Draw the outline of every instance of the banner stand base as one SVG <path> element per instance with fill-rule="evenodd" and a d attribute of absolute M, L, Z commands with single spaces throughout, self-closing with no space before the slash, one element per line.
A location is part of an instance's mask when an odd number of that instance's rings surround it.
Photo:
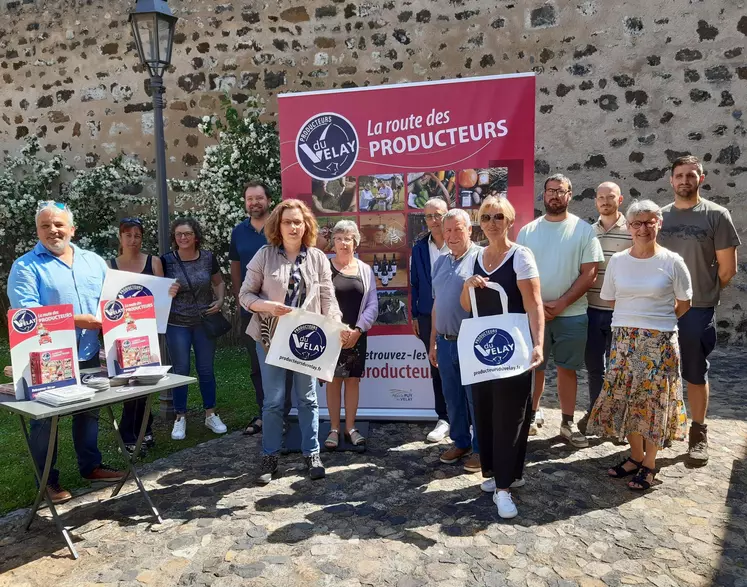
<path fill-rule="evenodd" d="M 342 429 L 340 431 L 338 448 L 333 451 L 329 451 L 323 446 L 331 427 L 329 421 L 319 421 L 319 443 L 322 454 L 332 452 L 354 452 L 363 453 L 366 449 L 366 445 L 358 446 L 354 446 L 347 440 Z M 295 452 L 301 452 L 301 435 L 299 423 L 295 418 L 289 422 L 289 428 L 285 436 L 283 448 L 281 450 L 281 454 L 287 454 Z M 368 440 L 370 426 L 368 421 L 356 421 L 356 429 Z M 342 423 L 342 427 L 344 430 L 344 423 Z"/>

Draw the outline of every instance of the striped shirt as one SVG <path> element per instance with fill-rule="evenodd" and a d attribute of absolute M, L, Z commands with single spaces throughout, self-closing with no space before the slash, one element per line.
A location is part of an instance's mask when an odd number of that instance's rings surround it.
<path fill-rule="evenodd" d="M 589 307 L 600 310 L 612 311 L 611 302 L 601 299 L 600 294 L 604 280 L 605 271 L 608 263 L 613 254 L 620 252 L 632 246 L 632 237 L 628 231 L 625 216 L 618 212 L 619 216 L 617 221 L 607 232 L 601 223 L 601 218 L 596 222 L 592 224 L 598 239 L 602 247 L 604 255 L 604 262 L 600 264 L 597 278 L 595 283 L 588 292 L 587 297 Z"/>

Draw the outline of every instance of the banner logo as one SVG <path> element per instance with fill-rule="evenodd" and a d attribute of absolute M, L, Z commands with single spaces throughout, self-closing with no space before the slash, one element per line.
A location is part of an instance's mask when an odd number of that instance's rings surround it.
<path fill-rule="evenodd" d="M 514 340 L 509 333 L 500 329 L 492 328 L 484 331 L 477 336 L 474 343 L 474 353 L 476 358 L 482 363 L 489 366 L 496 366 L 501 365 L 509 361 L 514 354 L 515 346 Z"/>
<path fill-rule="evenodd" d="M 36 328 L 37 320 L 35 313 L 27 309 L 21 309 L 14 314 L 12 320 L 12 326 L 18 333 L 23 334 L 29 333 Z"/>
<path fill-rule="evenodd" d="M 112 321 L 118 321 L 123 317 L 124 313 L 124 308 L 121 302 L 115 300 L 109 302 L 105 305 L 104 312 L 107 318 Z"/>
<path fill-rule="evenodd" d="M 117 298 L 129 298 L 149 296 L 153 296 L 150 290 L 143 286 L 138 284 L 132 284 L 124 287 L 117 293 Z"/>
<path fill-rule="evenodd" d="M 333 180 L 344 176 L 353 166 L 356 162 L 359 150 L 359 143 L 357 133 L 352 124 L 344 117 L 338 114 L 328 112 L 315 115 L 308 119 L 302 126 L 296 138 L 296 154 L 298 162 L 307 174 L 318 180 Z"/>
<path fill-rule="evenodd" d="M 50 361 L 51 357 L 51 353 L 47 352 L 42 355 L 42 360 L 46 362 Z"/>
<path fill-rule="evenodd" d="M 304 324 L 297 327 L 291 334 L 289 345 L 291 351 L 297 358 L 307 361 L 312 361 L 321 357 L 325 350 L 327 342 L 326 337 L 322 329 L 315 325 L 311 324 Z"/>

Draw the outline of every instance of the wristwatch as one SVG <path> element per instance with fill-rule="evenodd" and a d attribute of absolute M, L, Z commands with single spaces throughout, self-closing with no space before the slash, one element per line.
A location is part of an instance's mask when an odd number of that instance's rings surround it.
<path fill-rule="evenodd" d="M 364 333 L 362 329 L 356 325 L 355 330 L 357 330 L 362 334 Z"/>

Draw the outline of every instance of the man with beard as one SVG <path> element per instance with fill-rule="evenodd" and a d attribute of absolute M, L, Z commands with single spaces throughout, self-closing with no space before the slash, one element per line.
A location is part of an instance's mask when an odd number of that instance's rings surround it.
<path fill-rule="evenodd" d="M 271 192 L 269 187 L 263 181 L 251 180 L 245 184 L 244 191 L 245 206 L 248 217 L 234 228 L 232 232 L 229 251 L 230 269 L 233 294 L 240 312 L 242 333 L 245 333 L 252 315 L 241 307 L 238 301 L 238 294 L 245 277 L 248 264 L 254 256 L 267 242 L 264 232 L 264 227 L 269 215 Z M 255 396 L 260 415 L 263 407 L 264 394 L 255 341 L 249 337 L 245 337 L 251 363 L 250 370 L 250 377 L 255 390 Z M 263 430 L 261 416 L 257 416 L 251 421 L 243 433 L 250 436 Z M 291 405 L 292 373 L 288 372 L 286 383 L 285 416 L 287 420 Z"/>
<path fill-rule="evenodd" d="M 545 365 L 551 353 L 557 367 L 557 385 L 562 414 L 560 434 L 576 448 L 588 447 L 588 441 L 573 423 L 577 390 L 577 371 L 583 367 L 588 326 L 586 293 L 595 282 L 600 262 L 605 261 L 602 249 L 593 229 L 589 224 L 566 210 L 573 194 L 571 181 L 562 174 L 555 174 L 545 181 L 543 198 L 547 214 L 522 227 L 516 242 L 532 250 L 538 265 L 545 316 L 544 363 L 536 368 L 530 435 L 536 435 L 538 426 L 544 425 L 544 416 L 538 409 L 545 382 Z"/>
<path fill-rule="evenodd" d="M 48 201 L 39 203 L 36 215 L 38 242 L 35 247 L 14 262 L 8 278 L 8 296 L 12 308 L 29 308 L 67 304 L 72 304 L 78 344 L 79 369 L 99 368 L 99 332 L 102 322 L 95 317 L 107 269 L 105 261 L 95 253 L 83 250 L 70 242 L 75 232 L 73 215 L 69 208 L 61 203 Z M 74 446 L 81 476 L 95 482 L 116 482 L 124 475 L 102 464 L 102 455 L 97 447 L 99 410 L 93 410 L 73 415 L 72 431 Z M 30 420 L 29 444 L 37 467 L 41 473 L 45 466 L 51 431 L 51 420 Z M 71 498 L 71 494 L 59 485 L 59 471 L 54 468 L 57 458 L 57 444 L 56 441 L 46 491 L 53 503 L 60 503 Z"/>
<path fill-rule="evenodd" d="M 600 297 L 606 266 L 613 254 L 631 247 L 632 239 L 628 229 L 625 217 L 619 210 L 623 200 L 620 187 L 612 182 L 604 182 L 597 187 L 595 203 L 600 215 L 598 221 L 592 224 L 603 251 L 605 261 L 600 265 L 596 281 L 588 292 L 588 331 L 585 355 L 585 362 L 588 374 L 589 398 L 590 404 L 589 411 L 578 423 L 579 431 L 585 435 L 589 414 L 601 391 L 609 357 L 612 338 L 612 330 L 611 325 L 613 309 L 612 304 Z"/>
<path fill-rule="evenodd" d="M 709 396 L 708 375 L 708 356 L 715 347 L 717 337 L 714 318 L 715 308 L 719 303 L 721 289 L 727 286 L 737 271 L 737 247 L 741 244 L 729 212 L 723 207 L 700 197 L 699 188 L 705 178 L 702 165 L 697 157 L 689 155 L 676 159 L 672 165 L 670 182 L 675 194 L 675 201 L 663 208 L 663 223 L 658 238 L 658 243 L 682 256 L 692 277 L 693 293 L 691 308 L 678 321 L 678 336 L 681 355 L 682 377 L 687 383 L 687 393 L 692 422 L 689 434 L 689 459 L 692 465 L 705 465 L 708 460 L 707 426 L 705 422 Z"/>

